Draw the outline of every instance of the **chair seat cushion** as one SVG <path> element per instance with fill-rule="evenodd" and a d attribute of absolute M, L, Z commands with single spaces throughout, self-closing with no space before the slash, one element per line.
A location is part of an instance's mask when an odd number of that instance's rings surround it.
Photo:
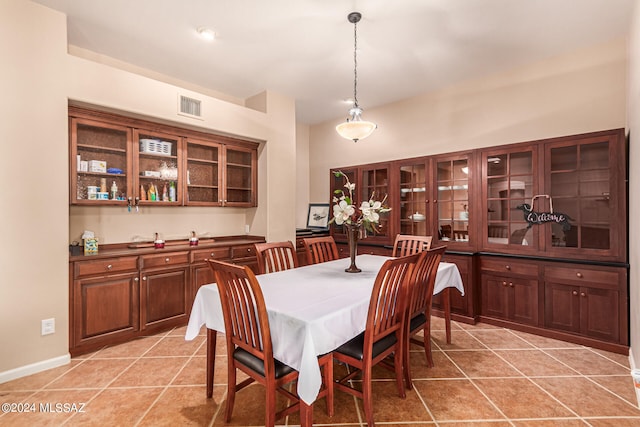
<path fill-rule="evenodd" d="M 411 319 L 409 328 L 410 332 L 413 332 L 425 324 L 427 319 L 424 313 L 419 313 Z"/>
<path fill-rule="evenodd" d="M 363 332 L 336 349 L 335 352 L 341 353 L 359 360 L 363 360 L 364 337 L 365 333 Z M 396 334 L 390 334 L 374 343 L 372 351 L 373 353 L 372 357 L 374 358 L 397 342 Z"/>
<path fill-rule="evenodd" d="M 233 355 L 234 359 L 261 375 L 265 376 L 264 361 L 241 348 L 236 348 Z M 294 369 L 287 365 L 275 359 L 275 378 L 280 378 L 294 371 Z"/>

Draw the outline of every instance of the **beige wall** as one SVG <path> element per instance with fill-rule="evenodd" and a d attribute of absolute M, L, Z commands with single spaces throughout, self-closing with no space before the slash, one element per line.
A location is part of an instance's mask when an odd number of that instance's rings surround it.
<path fill-rule="evenodd" d="M 629 148 L 629 218 L 640 218 L 640 198 L 638 194 L 640 187 L 640 148 L 638 144 L 640 140 L 640 5 L 636 4 L 633 16 L 629 46 L 629 64 L 628 119 L 628 128 L 630 141 Z M 631 347 L 632 363 L 636 368 L 640 367 L 640 310 L 638 310 L 640 298 L 640 242 L 638 238 L 629 239 L 630 287 L 630 315 Z M 638 236 L 640 232 L 640 223 L 630 220 L 629 229 L 629 236 Z"/>
<path fill-rule="evenodd" d="M 267 91 L 247 101 L 250 108 L 208 96 L 67 53 L 66 18 L 62 14 L 24 0 L 0 0 L 0 54 L 3 59 L 0 75 L 3 89 L 2 110 L 3 124 L 0 129 L 6 155 L 1 160 L 2 235 L 5 239 L 1 261 L 3 279 L 0 283 L 0 382 L 63 363 L 68 362 L 68 243 L 79 238 L 84 229 L 93 230 L 103 243 L 127 242 L 137 238 L 148 238 L 161 231 L 165 238 L 184 237 L 192 230 L 213 235 L 244 234 L 247 224 L 252 234 L 265 235 L 270 240 L 295 239 L 295 211 L 286 208 L 295 190 L 283 191 L 284 186 L 295 182 L 296 133 L 295 128 L 295 104 L 292 99 Z M 233 135 L 262 142 L 259 151 L 259 207 L 251 209 L 221 208 L 144 208 L 138 213 L 128 213 L 125 207 L 68 207 L 68 149 L 67 100 L 181 126 Z M 176 115 L 178 93 L 202 99 L 203 120 L 195 120 Z M 40 320 L 52 317 L 56 319 L 56 334 L 40 336 Z M 273 167 L 280 158 L 291 168 Z"/>
<path fill-rule="evenodd" d="M 312 202 L 315 203 L 324 202 L 324 200 L 320 201 L 310 201 L 309 196 L 309 126 L 298 123 L 296 127 L 297 154 L 296 157 L 296 194 L 295 192 L 296 219 L 295 223 L 297 228 L 305 228 L 307 224 L 308 204 Z"/>
<path fill-rule="evenodd" d="M 610 43 L 506 72 L 467 82 L 436 92 L 422 95 L 379 108 L 365 110 L 364 117 L 378 124 L 378 129 L 368 139 L 354 143 L 348 142 L 337 135 L 334 128 L 341 118 L 312 127 L 310 133 L 310 200 L 329 200 L 328 172 L 331 168 L 384 160 L 418 156 L 599 130 L 624 127 L 626 106 L 626 45 L 624 39 Z"/>

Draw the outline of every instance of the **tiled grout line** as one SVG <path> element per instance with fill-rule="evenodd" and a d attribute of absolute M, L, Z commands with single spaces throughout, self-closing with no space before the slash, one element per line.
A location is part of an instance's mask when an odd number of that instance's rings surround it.
<path fill-rule="evenodd" d="M 500 414 L 504 417 L 504 419 L 512 426 L 516 427 L 507 416 L 502 411 L 479 387 L 467 374 L 467 373 L 458 366 L 444 350 L 443 352 L 445 356 L 464 376 L 467 380 L 469 380 L 479 393 L 481 393 L 487 400 L 496 410 Z M 480 341 L 466 330 L 461 329 L 466 333 L 472 337 L 472 338 L 477 340 L 480 344 L 488 348 L 484 343 Z"/>
<path fill-rule="evenodd" d="M 113 383 L 129 369 L 139 360 L 143 358 L 149 351 L 160 343 L 169 333 L 169 331 L 163 334 L 161 338 L 144 351 L 140 356 L 132 358 L 132 362 L 117 375 L 115 376 L 90 399 L 86 402 L 87 406 L 99 396 L 106 390 L 108 389 L 109 385 Z M 68 418 L 60 425 L 63 426 L 72 420 L 78 413 L 74 413 L 71 417 Z M 98 353 L 108 347 L 104 347 L 104 348 L 98 351 L 91 356 L 88 360 L 100 359 L 94 356 L 100 354 Z"/>
<path fill-rule="evenodd" d="M 189 356 L 180 369 L 176 373 L 167 383 L 162 390 L 146 410 L 135 424 L 134 427 L 139 425 L 146 416 L 165 393 L 166 391 L 177 377 L 182 373 L 185 368 L 198 352 L 203 345 L 207 345 L 205 340 L 204 342 L 197 346 L 193 353 Z M 162 339 L 173 336 L 170 334 L 177 328 L 172 328 Z M 148 349 L 143 355 L 147 353 L 151 349 Z M 162 340 L 155 344 L 159 344 Z"/>
<path fill-rule="evenodd" d="M 490 351 L 529 381 L 531 383 L 558 403 L 563 407 L 576 416 L 580 420 L 584 421 L 584 419 L 578 414 L 561 401 L 555 396 L 531 379 L 531 377 L 525 374 L 495 351 L 496 350 L 490 347 Z M 503 330 L 507 331 L 519 339 L 532 346 L 532 350 L 541 350 L 535 344 L 528 341 L 523 338 L 509 329 L 503 328 Z M 577 371 L 571 367 L 561 362 L 561 363 L 569 368 L 573 371 L 577 373 Z"/>

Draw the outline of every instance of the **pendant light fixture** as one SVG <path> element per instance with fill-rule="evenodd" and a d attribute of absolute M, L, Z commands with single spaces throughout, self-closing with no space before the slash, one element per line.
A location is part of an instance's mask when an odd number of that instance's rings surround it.
<path fill-rule="evenodd" d="M 349 111 L 350 117 L 344 122 L 336 126 L 336 130 L 340 136 L 346 139 L 352 140 L 356 142 L 369 136 L 378 126 L 374 123 L 362 120 L 361 116 L 363 111 L 358 104 L 357 93 L 357 24 L 361 19 L 362 15 L 358 12 L 352 12 L 347 17 L 349 22 L 354 24 L 354 93 L 353 106 Z"/>

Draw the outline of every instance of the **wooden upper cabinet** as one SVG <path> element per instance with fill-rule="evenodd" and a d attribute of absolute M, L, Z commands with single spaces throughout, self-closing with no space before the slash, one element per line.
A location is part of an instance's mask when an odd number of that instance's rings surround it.
<path fill-rule="evenodd" d="M 181 176 L 182 162 L 182 139 L 179 135 L 145 129 L 134 129 L 133 169 L 135 178 L 134 183 L 133 194 L 138 200 L 141 205 L 151 204 L 156 205 L 181 205 L 183 201 L 183 196 Z"/>
<path fill-rule="evenodd" d="M 480 207 L 481 213 L 480 232 L 481 240 L 480 245 L 487 250 L 496 252 L 523 253 L 532 253 L 539 250 L 539 229 L 535 227 L 530 227 L 525 218 L 526 213 L 524 209 L 533 203 L 535 209 L 543 208 L 543 201 L 535 196 L 539 195 L 538 148 L 535 144 L 513 145 L 481 151 L 482 191 Z"/>
<path fill-rule="evenodd" d="M 434 157 L 432 161 L 432 184 L 431 188 L 432 208 L 432 220 L 430 233 L 433 237 L 432 246 L 444 244 L 450 249 L 467 250 L 475 244 L 476 237 L 473 225 L 475 220 L 476 211 L 473 198 L 475 168 L 474 157 L 473 153 L 467 152 L 454 155 L 440 156 Z"/>
<path fill-rule="evenodd" d="M 70 204 L 108 205 L 150 205 L 179 206 L 188 205 L 250 207 L 257 206 L 257 143 L 224 136 L 203 133 L 96 111 L 69 107 L 70 141 Z"/>
<path fill-rule="evenodd" d="M 100 121 L 89 118 L 75 118 L 71 117 L 69 121 L 70 131 L 70 204 L 126 204 L 126 195 L 131 193 L 132 179 L 132 170 L 130 161 L 132 133 L 130 128 Z M 110 191 L 114 182 L 118 190 L 115 196 Z"/>
<path fill-rule="evenodd" d="M 545 161 L 544 166 L 545 192 L 550 198 L 546 211 L 553 209 L 554 213 L 563 213 L 569 218 L 566 223 L 548 223 L 541 227 L 543 240 L 547 251 L 555 256 L 572 257 L 578 256 L 604 260 L 621 261 L 625 260 L 626 216 L 625 164 L 624 155 L 624 135 L 622 130 L 591 134 L 545 143 Z"/>

